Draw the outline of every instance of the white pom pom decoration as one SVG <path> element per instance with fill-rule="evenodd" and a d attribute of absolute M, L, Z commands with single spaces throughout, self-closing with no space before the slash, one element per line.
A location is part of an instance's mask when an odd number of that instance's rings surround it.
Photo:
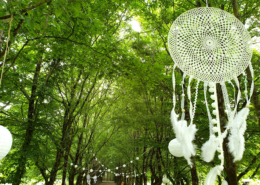
<path fill-rule="evenodd" d="M 2 160 L 9 152 L 11 148 L 12 144 L 12 136 L 10 132 L 7 128 L 0 125 L 0 160 Z"/>
<path fill-rule="evenodd" d="M 168 146 L 168 148 L 171 154 L 175 156 L 176 157 L 183 157 L 183 154 L 181 145 L 178 141 L 177 139 L 172 139 L 174 140 L 171 140 Z"/>

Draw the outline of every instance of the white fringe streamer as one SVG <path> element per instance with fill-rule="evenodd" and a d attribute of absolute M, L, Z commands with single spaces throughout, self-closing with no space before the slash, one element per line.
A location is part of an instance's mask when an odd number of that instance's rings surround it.
<path fill-rule="evenodd" d="M 195 155 L 196 154 L 195 149 L 195 147 L 192 142 L 194 140 L 196 131 L 197 131 L 196 126 L 197 125 L 191 125 L 187 126 L 187 122 L 188 121 L 184 120 L 177 121 L 178 114 L 177 116 L 174 110 L 172 110 L 171 115 L 171 120 L 174 130 L 177 139 L 180 143 L 181 144 L 184 157 L 187 161 L 190 166 L 192 166 L 192 161 L 191 163 L 190 157 Z"/>
<path fill-rule="evenodd" d="M 214 156 L 218 146 L 218 142 L 215 142 L 216 138 L 216 136 L 215 135 L 211 135 L 209 140 L 205 143 L 203 144 L 202 149 L 202 157 L 204 161 L 209 162 L 213 160 Z"/>
<path fill-rule="evenodd" d="M 222 185 L 228 185 L 227 181 L 225 180 L 223 180 L 222 183 Z"/>
<path fill-rule="evenodd" d="M 229 144 L 228 142 L 229 149 L 232 154 L 234 158 L 234 162 L 242 159 L 245 148 L 244 131 L 245 133 L 246 127 L 246 119 L 249 113 L 249 109 L 247 108 L 243 108 L 243 109 L 239 111 L 235 117 L 230 125 L 230 129 Z"/>
<path fill-rule="evenodd" d="M 214 185 L 216 180 L 217 175 L 221 176 L 220 175 L 222 170 L 221 171 L 221 166 L 217 166 L 215 167 L 209 172 L 205 181 L 205 185 Z"/>

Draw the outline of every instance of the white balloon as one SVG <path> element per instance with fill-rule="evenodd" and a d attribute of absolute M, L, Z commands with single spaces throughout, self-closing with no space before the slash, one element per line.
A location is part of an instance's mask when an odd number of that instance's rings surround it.
<path fill-rule="evenodd" d="M 11 148 L 12 144 L 12 136 L 9 130 L 5 127 L 0 125 L 0 160 L 2 160 L 9 152 Z"/>
<path fill-rule="evenodd" d="M 168 146 L 168 148 L 171 154 L 175 156 L 176 157 L 183 157 L 183 154 L 181 145 L 177 139 L 172 139 L 174 140 L 171 140 Z"/>

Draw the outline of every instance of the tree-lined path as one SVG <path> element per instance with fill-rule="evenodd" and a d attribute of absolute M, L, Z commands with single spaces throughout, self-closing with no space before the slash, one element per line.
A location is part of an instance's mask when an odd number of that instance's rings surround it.
<path fill-rule="evenodd" d="M 211 164 L 201 160 L 201 147 L 209 138 L 208 118 L 204 101 L 203 84 L 200 84 L 196 111 L 194 122 L 199 130 L 194 141 L 197 155 L 192 158 L 193 167 L 189 166 L 184 158 L 173 157 L 168 150 L 168 143 L 175 137 L 170 120 L 170 115 L 172 108 L 172 71 L 174 63 L 168 50 L 167 39 L 170 26 L 179 15 L 191 9 L 206 6 L 205 0 L 4 0 L 0 0 L 0 73 L 3 69 L 2 82 L 0 88 L 0 124 L 9 129 L 13 137 L 13 145 L 8 155 L 0 161 L 0 184 L 25 185 L 40 182 L 47 185 L 61 184 L 78 185 L 86 185 L 88 174 L 91 178 L 91 185 L 99 185 L 101 176 L 109 169 L 119 175 L 115 177 L 116 184 L 133 185 L 161 185 L 163 177 L 167 177 L 172 185 L 189 184 L 196 185 L 204 183 L 207 174 L 218 161 L 217 154 Z M 251 62 L 255 72 L 255 78 L 247 77 L 249 82 L 255 81 L 255 88 L 251 102 L 245 135 L 245 151 L 243 159 L 234 163 L 225 143 L 225 163 L 223 175 L 230 185 L 236 185 L 244 179 L 260 179 L 260 105 L 259 101 L 260 77 L 260 53 L 255 48 Z M 260 37 L 260 0 L 209 0 L 209 6 L 222 9 L 236 16 L 245 25 L 252 37 Z M 182 73 L 178 68 L 175 72 L 176 78 L 176 114 L 180 113 Z M 239 111 L 246 105 L 244 92 L 245 88 L 243 74 L 239 79 L 243 97 L 238 106 Z M 141 30 L 134 31 L 133 22 L 141 26 Z M 238 90 L 231 90 L 228 95 L 233 98 Z M 227 118 L 223 115 L 222 125 L 226 124 Z M 195 92 L 192 91 L 191 96 L 194 103 Z M 195 89 L 196 83 L 191 83 L 191 89 Z M 186 101 L 184 110 L 190 110 Z M 184 86 L 188 87 L 188 81 L 184 80 Z M 185 119 L 189 121 L 189 116 L 187 112 Z M 115 185 L 111 182 L 101 185 Z M 232 84 L 228 83 L 228 88 L 232 88 Z M 218 178 L 216 182 L 220 183 L 222 179 Z M 97 183 L 92 179 L 97 176 Z M 260 42 L 255 40 L 255 45 Z M 235 102 L 229 102 L 233 106 Z"/>

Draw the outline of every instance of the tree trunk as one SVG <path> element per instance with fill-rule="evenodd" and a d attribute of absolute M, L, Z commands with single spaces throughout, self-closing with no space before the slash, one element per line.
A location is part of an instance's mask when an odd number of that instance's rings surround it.
<path fill-rule="evenodd" d="M 31 91 L 31 97 L 27 100 L 29 100 L 28 115 L 28 120 L 26 132 L 24 142 L 22 146 L 21 152 L 21 156 L 19 160 L 18 161 L 18 165 L 17 170 L 15 174 L 14 180 L 12 184 L 15 185 L 19 185 L 21 182 L 22 178 L 26 171 L 26 164 L 27 160 L 28 152 L 32 138 L 33 138 L 33 133 L 35 129 L 35 124 L 34 124 L 36 120 L 35 119 L 35 102 L 37 95 L 36 93 L 38 80 L 42 62 L 42 59 L 41 56 L 36 65 L 36 70 L 34 75 L 32 88 Z"/>
<path fill-rule="evenodd" d="M 228 136 L 224 139 L 223 146 L 225 162 L 225 166 L 224 169 L 227 175 L 227 180 L 229 185 L 237 185 L 237 169 L 236 165 L 233 161 L 233 157 L 228 148 Z M 219 108 L 219 112 L 221 128 L 221 132 L 224 132 L 225 128 L 226 125 L 228 121 L 227 117 L 225 113 L 224 101 L 222 92 L 220 84 L 217 84 L 218 103 Z"/>
<path fill-rule="evenodd" d="M 193 185 L 199 185 L 199 181 L 197 171 L 196 169 L 195 156 L 193 156 L 192 155 L 191 160 L 193 164 L 193 165 L 191 169 L 192 184 Z"/>

